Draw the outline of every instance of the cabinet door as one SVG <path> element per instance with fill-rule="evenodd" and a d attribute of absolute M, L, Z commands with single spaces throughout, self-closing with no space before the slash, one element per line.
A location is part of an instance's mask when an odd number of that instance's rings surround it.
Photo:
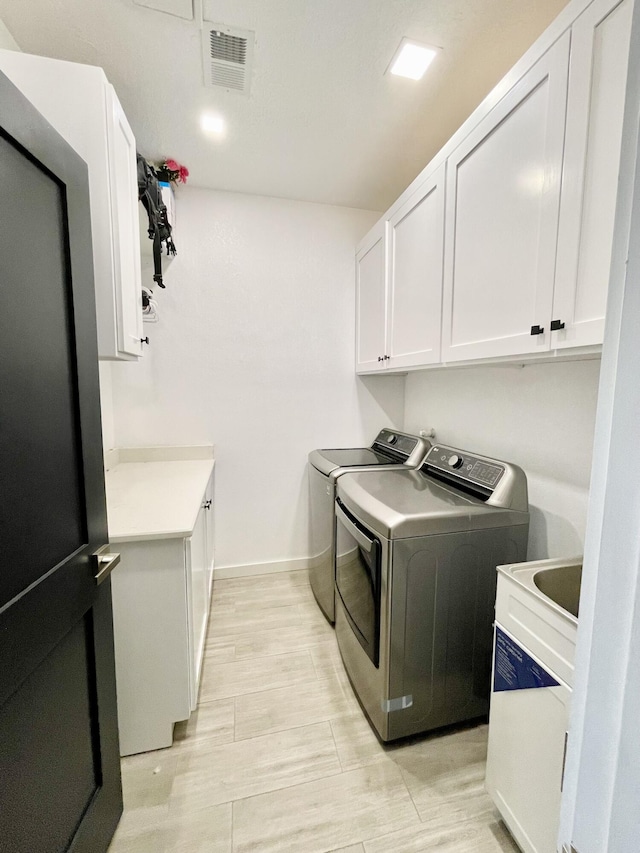
<path fill-rule="evenodd" d="M 447 166 L 447 197 L 443 331 L 443 362 L 543 351 L 549 348 L 548 326 L 552 304 L 568 72 L 569 36 L 567 32 L 500 101 L 449 158 Z M 544 334 L 531 335 L 531 326 L 544 327 Z"/>
<path fill-rule="evenodd" d="M 356 372 L 379 370 L 386 368 L 385 354 L 386 310 L 386 222 L 382 222 L 374 227 L 356 258 Z"/>
<path fill-rule="evenodd" d="M 486 782 L 487 790 L 521 849 L 527 853 L 555 853 L 559 825 L 565 749 L 569 720 L 571 689 L 561 682 L 558 686 L 524 690 L 514 690 L 492 693 L 490 711 Z"/>
<path fill-rule="evenodd" d="M 190 645 L 190 662 L 191 710 L 196 709 L 202 660 L 206 635 L 208 609 L 207 602 L 206 539 L 206 511 L 203 507 L 199 512 L 192 536 L 185 541 L 185 555 L 188 591 L 190 623 L 189 627 Z"/>
<path fill-rule="evenodd" d="M 112 246 L 114 266 L 115 307 L 117 316 L 118 349 L 123 355 L 139 357 L 142 353 L 142 325 L 140 247 L 138 210 L 136 150 L 135 139 L 112 86 L 107 83 L 107 131 L 110 174 L 111 212 L 114 238 Z"/>
<path fill-rule="evenodd" d="M 615 212 L 633 1 L 629 0 L 595 0 L 575 22 L 572 37 L 563 183 L 560 219 L 556 287 L 553 306 L 553 318 L 565 324 L 564 330 L 553 332 L 552 347 L 562 348 L 602 343 L 608 286 Z"/>
<path fill-rule="evenodd" d="M 444 233 L 445 168 L 444 163 L 389 221 L 389 300 L 388 367 L 417 366 L 440 362 L 441 315 L 442 301 Z"/>

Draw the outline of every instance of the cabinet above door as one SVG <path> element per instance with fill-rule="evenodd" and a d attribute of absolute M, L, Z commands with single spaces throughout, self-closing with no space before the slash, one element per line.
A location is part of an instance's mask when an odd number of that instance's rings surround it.
<path fill-rule="evenodd" d="M 443 362 L 529 353 L 549 349 L 548 320 L 551 316 L 561 181 L 570 35 L 566 33 L 521 79 L 487 115 L 447 160 L 447 204 L 443 327 Z"/>
<path fill-rule="evenodd" d="M 88 169 L 98 344 L 98 354 L 101 359 L 132 360 L 142 355 L 142 321 L 140 251 L 138 227 L 137 175 L 135 139 L 115 92 L 101 68 L 0 49 L 0 69 L 83 159 Z"/>

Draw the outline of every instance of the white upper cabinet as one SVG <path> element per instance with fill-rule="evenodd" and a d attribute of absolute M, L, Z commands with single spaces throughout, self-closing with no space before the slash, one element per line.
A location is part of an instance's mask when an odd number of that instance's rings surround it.
<path fill-rule="evenodd" d="M 594 349 L 602 344 L 614 229 L 630 41 L 633 0 L 574 0 L 455 134 L 361 244 L 358 259 L 358 373 L 478 360 L 550 357 L 570 348 Z"/>
<path fill-rule="evenodd" d="M 114 91 L 100 68 L 25 54 L 15 51 L 0 51 L 0 69 L 88 164 L 99 358 L 132 360 L 142 354 L 142 328 L 140 250 L 138 226 L 136 149 L 134 137 Z"/>
<path fill-rule="evenodd" d="M 444 237 L 445 167 L 443 163 L 389 220 L 389 243 L 388 262 L 389 266 L 387 355 L 386 364 L 391 368 L 431 364 L 440 362 L 440 349 Z"/>
<path fill-rule="evenodd" d="M 380 222 L 369 234 L 356 257 L 356 368 L 359 373 L 384 368 L 386 364 L 386 301 L 387 297 L 386 240 L 386 222 Z"/>
<path fill-rule="evenodd" d="M 136 145 L 134 136 L 112 86 L 107 84 L 106 92 L 108 145 L 110 166 L 109 173 L 111 196 L 112 229 L 116 232 L 113 243 L 114 261 L 114 283 L 116 318 L 115 330 L 109 327 L 109 346 L 117 342 L 117 352 L 133 356 L 141 355 L 142 319 L 140 304 L 141 299 L 140 248 L 138 233 L 138 211 Z M 110 350 L 115 358 L 116 353 Z"/>
<path fill-rule="evenodd" d="M 570 35 L 566 32 L 497 104 L 454 151 L 447 160 L 447 186 L 442 361 L 452 361 L 529 353 L 549 349 L 550 339 L 548 328 L 552 305 L 562 167 Z"/>
<path fill-rule="evenodd" d="M 552 333 L 552 347 L 559 348 L 601 344 L 603 336 L 615 213 L 633 0 L 594 0 L 573 25 L 566 132 L 565 156 L 553 315 L 556 324 L 565 324 L 563 329 Z"/>

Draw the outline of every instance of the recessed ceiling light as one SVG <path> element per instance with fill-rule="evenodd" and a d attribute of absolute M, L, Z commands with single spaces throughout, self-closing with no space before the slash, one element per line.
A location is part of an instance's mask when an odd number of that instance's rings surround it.
<path fill-rule="evenodd" d="M 219 135 L 223 134 L 226 129 L 226 123 L 223 117 L 219 115 L 207 113 L 202 113 L 200 121 L 201 127 L 204 132 Z"/>
<path fill-rule="evenodd" d="M 417 43 L 404 37 L 390 64 L 388 71 L 393 75 L 406 77 L 415 80 L 420 80 L 438 52 L 438 49 Z"/>

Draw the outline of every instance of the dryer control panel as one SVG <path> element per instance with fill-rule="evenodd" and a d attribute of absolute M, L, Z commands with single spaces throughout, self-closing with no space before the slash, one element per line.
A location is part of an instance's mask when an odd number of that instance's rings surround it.
<path fill-rule="evenodd" d="M 484 493 L 491 493 L 497 486 L 505 472 L 505 466 L 498 462 L 474 455 L 461 450 L 440 445 L 434 445 L 427 454 L 424 464 L 424 469 L 439 472 L 446 477 L 458 482 L 463 481 L 469 486 L 476 486 Z"/>

